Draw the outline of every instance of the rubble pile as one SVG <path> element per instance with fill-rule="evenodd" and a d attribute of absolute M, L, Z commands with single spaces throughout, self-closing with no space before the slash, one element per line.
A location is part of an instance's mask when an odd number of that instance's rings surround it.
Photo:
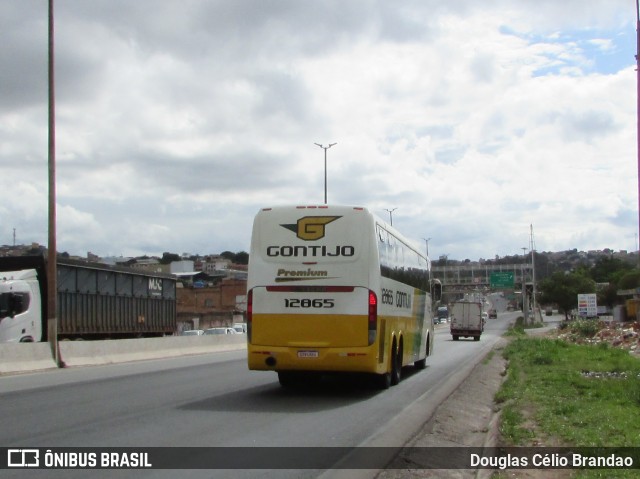
<path fill-rule="evenodd" d="M 557 338 L 569 342 L 581 344 L 596 344 L 607 343 L 613 347 L 624 349 L 635 355 L 640 356 L 640 321 L 630 322 L 620 322 L 614 321 L 608 322 L 600 321 L 595 324 L 595 334 L 591 337 L 586 336 L 583 331 L 570 325 L 566 328 L 556 330 Z"/>

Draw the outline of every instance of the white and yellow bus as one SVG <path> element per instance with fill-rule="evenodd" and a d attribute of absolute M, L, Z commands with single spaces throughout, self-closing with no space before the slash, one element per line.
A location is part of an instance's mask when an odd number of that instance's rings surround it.
<path fill-rule="evenodd" d="M 420 369 L 426 367 L 426 359 L 433 351 L 433 304 L 440 299 L 440 287 L 430 282 L 430 261 L 389 225 L 361 206 L 283 206 L 263 209 L 255 216 L 249 260 L 247 324 L 248 369 L 276 371 L 282 386 L 288 386 L 313 373 L 352 372 L 375 374 L 383 389 L 400 382 L 403 367 L 411 364 Z"/>

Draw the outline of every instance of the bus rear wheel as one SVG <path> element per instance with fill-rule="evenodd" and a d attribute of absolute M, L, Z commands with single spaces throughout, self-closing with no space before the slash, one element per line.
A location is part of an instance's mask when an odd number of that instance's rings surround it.
<path fill-rule="evenodd" d="M 276 374 L 278 374 L 278 379 L 281 386 L 286 388 L 295 386 L 299 380 L 299 376 L 291 372 L 287 371 L 280 371 Z"/>
<path fill-rule="evenodd" d="M 397 348 L 395 342 L 392 348 L 391 359 L 390 357 L 391 363 L 391 385 L 396 385 L 400 382 L 402 369 L 402 345 L 400 345 L 400 348 Z"/>
<path fill-rule="evenodd" d="M 390 388 L 391 384 L 391 375 L 388 373 L 378 375 L 377 373 L 375 376 L 375 382 L 379 389 L 385 390 Z"/>
<path fill-rule="evenodd" d="M 426 357 L 414 362 L 414 367 L 419 370 L 425 369 L 426 367 L 426 362 L 427 358 L 430 354 L 429 347 L 429 338 L 427 335 L 426 347 L 425 356 Z"/>

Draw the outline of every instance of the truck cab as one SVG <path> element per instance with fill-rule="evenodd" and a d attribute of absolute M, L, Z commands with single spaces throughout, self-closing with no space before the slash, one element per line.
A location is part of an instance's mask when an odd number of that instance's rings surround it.
<path fill-rule="evenodd" d="M 0 272 L 0 342 L 31 342 L 40 341 L 42 337 L 41 302 L 40 291 L 36 271 L 32 269 L 18 271 Z"/>

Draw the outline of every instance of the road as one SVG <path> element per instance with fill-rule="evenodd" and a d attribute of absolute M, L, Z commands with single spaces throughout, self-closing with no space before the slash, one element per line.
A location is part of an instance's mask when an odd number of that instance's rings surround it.
<path fill-rule="evenodd" d="M 315 387 L 296 390 L 286 390 L 280 387 L 275 373 L 247 371 L 245 351 L 241 351 L 105 366 L 57 370 L 40 373 L 0 377 L 0 446 L 5 447 L 277 447 L 304 446 L 308 447 L 401 446 L 416 432 L 435 407 L 446 398 L 469 370 L 489 351 L 517 313 L 501 313 L 497 319 L 489 320 L 481 341 L 466 340 L 452 341 L 447 325 L 436 326 L 435 355 L 428 359 L 426 370 L 418 371 L 407 367 L 401 384 L 382 392 L 361 381 L 350 379 L 330 379 Z M 233 477 L 317 477 L 322 470 L 280 470 L 234 471 Z M 189 470 L 179 473 L 185 477 L 228 477 L 228 470 Z M 85 477 L 87 471 L 46 471 L 46 477 Z M 144 477 L 174 477 L 174 470 L 139 471 Z M 98 474 L 105 477 L 126 477 L 126 471 L 104 470 Z M 3 471 L 4 477 L 25 477 L 26 471 Z"/>

